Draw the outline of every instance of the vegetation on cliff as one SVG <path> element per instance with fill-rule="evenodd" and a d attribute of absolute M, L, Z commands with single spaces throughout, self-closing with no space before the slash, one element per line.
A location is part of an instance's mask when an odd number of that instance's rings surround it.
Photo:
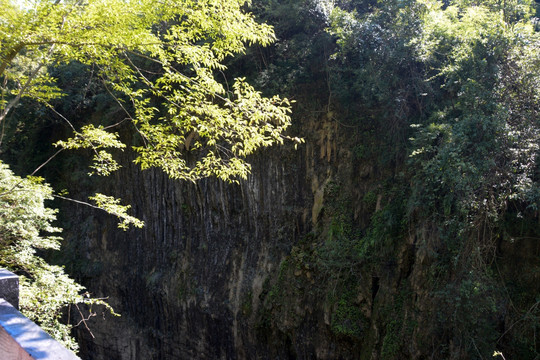
<path fill-rule="evenodd" d="M 335 50 L 324 69 L 328 84 L 323 112 L 340 130 L 341 144 L 351 152 L 340 159 L 351 163 L 332 164 L 332 180 L 326 185 L 322 215 L 311 236 L 294 247 L 274 285 L 268 289 L 261 321 L 286 333 L 292 340 L 305 323 L 297 309 L 300 303 L 328 313 L 330 331 L 343 348 L 341 353 L 370 359 L 374 350 L 384 359 L 433 357 L 450 359 L 489 358 L 498 349 L 509 358 L 538 358 L 539 290 L 539 253 L 518 255 L 527 260 L 520 271 L 511 258 L 538 241 L 538 168 L 540 97 L 540 42 L 536 5 L 533 1 L 384 1 L 338 1 L 319 12 L 319 24 L 335 37 Z M 350 181 L 349 177 L 367 166 L 371 173 Z M 297 294 L 310 288 L 311 295 Z M 360 195 L 355 186 L 365 187 Z M 303 6 L 316 7 L 308 1 Z"/>

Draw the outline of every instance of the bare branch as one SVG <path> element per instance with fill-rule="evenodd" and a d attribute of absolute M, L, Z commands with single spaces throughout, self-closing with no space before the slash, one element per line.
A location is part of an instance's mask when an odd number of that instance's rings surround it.
<path fill-rule="evenodd" d="M 59 150 L 43 163 L 36 168 L 30 175 L 31 176 L 35 175 L 36 171 L 37 172 L 43 167 L 47 164 L 61 152 L 65 149 L 59 149 Z M 20 180 L 20 181 L 13 185 L 10 189 L 0 193 L 0 197 L 2 197 L 12 192 L 13 191 L 22 183 L 23 179 Z"/>
<path fill-rule="evenodd" d="M 94 313 L 90 312 L 87 318 L 85 318 L 77 303 L 75 306 L 77 309 L 81 317 L 81 320 L 73 327 L 76 327 L 83 323 L 88 331 L 92 337 L 93 338 L 95 338 L 94 334 L 92 332 L 88 326 L 86 322 L 87 321 L 92 317 L 96 316 L 96 313 Z"/>
<path fill-rule="evenodd" d="M 45 65 L 45 58 L 51 57 L 50 56 L 54 50 L 55 44 L 52 44 L 47 53 L 46 57 L 41 57 L 40 61 L 34 70 L 30 74 L 24 85 L 20 89 L 18 93 L 14 99 L 10 100 L 6 107 L 2 111 L 0 114 L 0 123 L 5 119 L 7 115 L 14 106 L 19 102 L 21 98 L 28 89 L 36 76 L 39 72 Z"/>

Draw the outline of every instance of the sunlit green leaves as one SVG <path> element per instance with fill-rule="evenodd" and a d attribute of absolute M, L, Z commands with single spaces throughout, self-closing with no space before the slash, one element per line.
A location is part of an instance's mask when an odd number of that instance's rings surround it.
<path fill-rule="evenodd" d="M 159 94 L 170 94 L 169 98 L 175 100 L 163 104 L 169 116 L 161 117 L 157 123 L 152 120 L 153 111 L 148 110 L 144 102 L 136 103 L 139 116 L 136 122 L 140 132 L 146 141 L 146 145 L 135 148 L 139 155 L 136 160 L 142 168 L 161 167 L 173 178 L 192 180 L 214 175 L 224 180 L 247 177 L 250 168 L 244 158 L 260 148 L 283 142 L 286 137 L 282 134 L 290 124 L 290 101 L 277 97 L 265 98 L 242 79 L 238 79 L 233 85 L 231 92 L 225 92 L 222 87 L 203 86 L 192 79 L 192 86 L 198 92 L 182 93 L 170 86 L 165 78 L 161 80 Z M 182 81 L 182 77 L 166 76 L 177 83 Z M 189 153 L 194 159 L 190 162 L 186 160 Z M 301 142 L 300 138 L 292 141 Z"/>
<path fill-rule="evenodd" d="M 103 127 L 96 127 L 92 125 L 83 126 L 80 132 L 76 132 L 75 137 L 67 140 L 68 141 L 58 141 L 54 146 L 62 147 L 66 149 L 71 149 L 90 148 L 94 149 L 105 148 L 117 148 L 121 149 L 126 147 L 126 145 L 119 141 L 117 133 L 112 133 L 105 131 Z"/>
<path fill-rule="evenodd" d="M 83 126 L 80 132 L 75 132 L 75 137 L 64 141 L 59 141 L 54 144 L 56 146 L 65 149 L 92 149 L 94 153 L 92 165 L 89 166 L 94 170 L 89 175 L 97 174 L 103 176 L 107 176 L 121 167 L 109 152 L 101 149 L 110 148 L 124 149 L 126 145 L 118 140 L 118 134 L 109 132 L 100 126 L 96 128 L 95 126 L 91 125 Z"/>
<path fill-rule="evenodd" d="M 19 274 L 21 280 L 20 307 L 22 312 L 32 320 L 38 322 L 43 329 L 72 350 L 76 350 L 79 346 L 70 336 L 72 325 L 63 324 L 60 320 L 67 306 L 82 303 L 104 305 L 110 309 L 108 305 L 101 300 L 83 296 L 84 288 L 66 275 L 62 267 L 51 265 L 46 262 L 37 254 L 37 250 L 58 250 L 60 246 L 60 238 L 53 235 L 62 231 L 51 224 L 56 218 L 56 211 L 45 206 L 45 201 L 52 199 L 52 189 L 39 178 L 34 177 L 22 178 L 14 175 L 5 164 L 0 162 L 0 266 L 6 268 Z"/>
<path fill-rule="evenodd" d="M 120 202 L 121 200 L 113 197 L 98 193 L 88 199 L 95 201 L 97 207 L 104 210 L 109 213 L 118 217 L 121 221 L 117 226 L 125 231 L 130 225 L 140 228 L 144 227 L 144 222 L 134 217 L 127 214 L 127 212 L 131 206 L 129 205 L 121 205 Z"/>
<path fill-rule="evenodd" d="M 173 177 L 192 180 L 205 176 L 217 175 L 227 180 L 246 176 L 249 167 L 244 158 L 258 148 L 282 142 L 284 132 L 290 124 L 288 101 L 277 97 L 265 98 L 241 80 L 228 92 L 222 81 L 226 58 L 243 52 L 251 44 L 267 45 L 275 39 L 272 27 L 256 22 L 251 14 L 244 10 L 245 0 L 170 0 L 165 2 L 112 0 L 91 0 L 83 3 L 38 1 L 25 4 L 22 8 L 9 1 L 3 0 L 10 9 L 0 19 L 0 58 L 2 62 L 0 76 L 8 80 L 3 89 L 6 98 L 0 108 L 0 123 L 5 118 L 17 94 L 45 101 L 60 95 L 46 69 L 58 63 L 76 61 L 96 66 L 101 77 L 119 98 L 128 98 L 133 106 L 124 106 L 124 110 L 133 109 L 129 116 L 140 129 L 144 145 L 136 148 L 140 155 L 136 160 L 143 168 L 160 167 Z M 99 149 L 106 147 L 120 147 L 115 135 L 106 136 L 104 128 L 91 127 L 76 133 L 74 138 L 55 144 L 66 149 L 91 148 L 95 150 L 94 172 L 105 175 L 118 168 L 112 157 Z M 187 161 L 188 152 L 193 160 Z"/>

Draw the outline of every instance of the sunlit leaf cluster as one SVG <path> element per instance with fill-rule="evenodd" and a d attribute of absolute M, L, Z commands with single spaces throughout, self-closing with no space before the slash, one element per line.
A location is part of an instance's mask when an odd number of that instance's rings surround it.
<path fill-rule="evenodd" d="M 0 18 L 0 78 L 4 79 L 0 117 L 1 123 L 20 97 L 29 97 L 45 102 L 61 95 L 48 71 L 54 65 L 76 61 L 96 67 L 101 78 L 121 103 L 127 117 L 133 121 L 144 144 L 135 149 L 140 153 L 136 161 L 144 168 L 161 166 L 171 177 L 191 180 L 215 174 L 226 181 L 245 176 L 250 169 L 244 158 L 258 148 L 283 142 L 285 129 L 290 125 L 289 101 L 277 97 L 265 98 L 242 80 L 232 80 L 230 89 L 224 74 L 226 68 L 224 61 L 232 55 L 243 53 L 249 44 L 267 45 L 276 39 L 270 26 L 256 22 L 251 14 L 245 11 L 246 0 L 217 1 L 168 0 L 163 2 L 114 0 L 66 1 L 16 1 L 2 0 L 2 5 L 8 9 Z M 86 128 L 76 132 L 76 137 L 67 142 L 56 143 L 65 148 L 83 148 L 97 140 Z M 98 152 L 93 166 L 106 165 L 96 173 L 108 174 L 117 168 L 108 154 Z"/>

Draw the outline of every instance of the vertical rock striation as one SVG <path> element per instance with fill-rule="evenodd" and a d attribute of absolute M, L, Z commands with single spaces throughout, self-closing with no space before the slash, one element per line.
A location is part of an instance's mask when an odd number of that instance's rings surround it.
<path fill-rule="evenodd" d="M 237 185 L 209 179 L 194 184 L 169 180 L 162 172 L 152 170 L 140 173 L 135 166 L 127 165 L 111 182 L 111 191 L 133 206 L 134 213 L 146 222 L 145 229 L 122 232 L 115 228 L 114 219 L 99 215 L 89 216 L 86 209 L 74 208 L 68 212 L 76 218 L 87 219 L 67 231 L 70 248 L 75 249 L 76 265 L 85 269 L 87 286 L 102 295 L 110 297 L 111 303 L 122 316 L 93 319 L 89 325 L 96 338 L 92 339 L 87 330 L 80 329 L 83 357 L 90 359 L 224 359 L 264 357 L 266 350 L 256 344 L 253 320 L 261 305 L 259 299 L 265 283 L 276 273 L 282 260 L 311 224 L 307 216 L 312 199 L 306 177 L 306 165 L 302 151 L 275 150 L 273 154 L 261 154 L 253 159 L 253 174 Z"/>

